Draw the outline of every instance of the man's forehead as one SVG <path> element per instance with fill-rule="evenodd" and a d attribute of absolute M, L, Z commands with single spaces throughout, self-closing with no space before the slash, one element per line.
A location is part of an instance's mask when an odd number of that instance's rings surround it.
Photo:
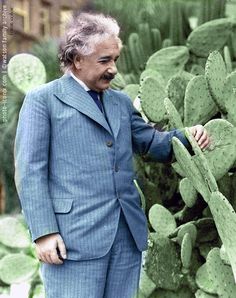
<path fill-rule="evenodd" d="M 105 48 L 95 49 L 94 56 L 98 59 L 109 59 L 118 57 L 120 54 L 120 49 L 117 47 L 113 48 Z"/>
<path fill-rule="evenodd" d="M 108 38 L 110 39 L 107 39 L 103 41 L 102 41 L 96 45 L 95 44 L 95 49 L 99 51 L 100 50 L 107 51 L 111 50 L 115 50 L 119 49 L 119 44 L 117 40 L 113 38 Z"/>

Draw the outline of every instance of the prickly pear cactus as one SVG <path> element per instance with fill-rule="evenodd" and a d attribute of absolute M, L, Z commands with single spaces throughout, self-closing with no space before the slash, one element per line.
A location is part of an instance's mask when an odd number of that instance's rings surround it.
<path fill-rule="evenodd" d="M 186 205 L 186 206 L 190 208 L 194 206 L 196 202 L 197 198 L 197 192 L 195 188 L 193 186 L 191 182 L 188 178 L 184 178 L 180 181 L 179 186 L 180 193 L 182 197 L 182 198 Z"/>
<path fill-rule="evenodd" d="M 224 176 L 229 170 L 233 165 L 236 159 L 236 131 L 233 125 L 227 121 L 223 119 L 215 119 L 210 121 L 204 126 L 208 133 L 211 138 L 210 150 L 206 150 L 202 153 L 206 158 L 210 169 L 213 175 L 217 180 Z M 190 137 L 188 141 L 192 142 L 193 150 L 197 150 L 198 146 L 191 137 L 191 133 L 186 135 Z"/>
<path fill-rule="evenodd" d="M 209 278 L 211 281 L 219 297 L 224 297 L 233 298 L 235 297 L 236 289 L 236 284 L 230 266 L 224 264 L 220 257 L 220 249 L 218 248 L 213 248 L 209 253 L 207 257 L 206 265 L 208 274 L 209 274 Z"/>
<path fill-rule="evenodd" d="M 160 236 L 167 236 L 171 234 L 175 229 L 176 228 L 176 224 L 174 216 L 170 213 L 170 211 L 163 206 L 158 204 L 154 204 L 149 211 L 149 220 L 153 228 L 158 234 Z"/>
<path fill-rule="evenodd" d="M 185 94 L 184 103 L 184 126 L 192 126 L 196 124 L 196 123 L 201 124 L 205 124 L 209 120 L 217 113 L 218 109 L 209 92 L 206 79 L 202 74 L 191 79 L 187 86 Z"/>
<path fill-rule="evenodd" d="M 163 121 L 166 117 L 166 111 L 164 106 L 165 90 L 163 86 L 160 82 L 160 81 L 151 77 L 146 77 L 141 83 L 139 91 L 140 91 L 141 104 L 142 108 L 142 109 L 147 117 L 153 122 L 157 123 Z"/>
<path fill-rule="evenodd" d="M 211 51 L 215 50 L 219 50 L 223 48 L 231 32 L 232 24 L 230 20 L 226 18 L 221 19 L 213 20 L 203 24 L 192 31 L 188 37 L 187 41 L 187 45 L 192 53 L 193 53 L 197 56 L 204 57 L 208 57 Z"/>
<path fill-rule="evenodd" d="M 37 271 L 38 270 L 39 262 L 35 259 L 29 256 L 22 253 L 13 253 L 15 254 L 10 254 L 4 257 L 0 260 L 0 278 L 3 282 L 7 284 L 18 283 L 29 280 Z"/>
<path fill-rule="evenodd" d="M 205 262 L 198 270 L 196 274 L 196 282 L 199 288 L 203 291 L 204 291 L 209 294 L 216 294 L 217 292 L 215 285 L 212 282 L 210 278 L 207 270 L 207 266 Z"/>
<path fill-rule="evenodd" d="M 181 117 L 181 116 L 170 99 L 169 98 L 165 98 L 164 101 L 164 105 L 166 109 L 168 115 L 170 126 L 170 128 L 180 128 L 184 127 Z"/>
<path fill-rule="evenodd" d="M 188 37 L 187 46 L 171 46 L 172 40 L 164 40 L 162 44 L 163 48 L 152 55 L 148 60 L 146 66 L 140 77 L 140 87 L 139 94 L 143 110 L 147 120 L 156 123 L 155 127 L 166 129 L 177 128 L 183 129 L 192 147 L 189 152 L 178 139 L 173 138 L 172 142 L 174 155 L 177 161 L 171 165 L 182 178 L 179 187 L 173 197 L 165 201 L 161 199 L 155 187 L 162 188 L 157 182 L 165 174 L 155 171 L 150 172 L 150 165 L 144 165 L 143 177 L 147 179 L 151 190 L 145 196 L 148 203 L 149 217 L 149 222 L 154 231 L 149 234 L 149 247 L 145 260 L 144 270 L 146 278 L 151 286 L 150 291 L 142 289 L 140 298 L 189 297 L 208 298 L 212 297 L 231 298 L 234 290 L 235 262 L 236 256 L 234 252 L 236 232 L 235 214 L 233 209 L 236 205 L 235 184 L 234 174 L 236 162 L 236 114 L 235 109 L 236 71 L 231 72 L 235 66 L 235 62 L 230 60 L 236 57 L 230 43 L 225 46 L 229 35 L 232 35 L 232 22 L 228 19 L 218 19 L 204 24 L 196 28 Z M 203 124 L 211 139 L 211 143 L 208 149 L 202 151 L 188 128 L 197 124 Z M 220 247 L 219 254 L 220 258 L 212 257 L 215 247 Z M 148 33 L 146 54 L 150 47 L 150 37 Z M 222 282 L 217 274 L 222 269 L 223 275 Z M 147 26 L 139 26 L 143 32 L 147 31 Z M 221 54 L 224 47 L 224 60 Z M 212 265 L 212 258 L 217 265 Z"/>
<path fill-rule="evenodd" d="M 219 192 L 213 192 L 210 201 L 208 203 L 216 225 L 219 234 L 230 262 L 234 274 L 234 278 L 236 282 L 236 253 L 235 249 L 236 237 L 236 215 L 234 210 L 226 198 Z"/>
<path fill-rule="evenodd" d="M 146 69 L 141 73 L 140 78 L 140 85 L 142 81 L 147 77 L 152 77 L 154 79 L 158 80 L 163 87 L 165 84 L 165 82 L 161 74 L 157 71 L 149 68 L 150 69 Z"/>
<path fill-rule="evenodd" d="M 173 291 L 177 290 L 180 286 L 182 279 L 181 266 L 181 262 L 178 254 L 177 247 L 170 239 L 163 237 L 158 237 L 154 240 L 156 241 L 152 240 L 151 245 L 147 253 L 145 267 L 147 274 L 151 279 L 157 287 L 168 290 L 173 290 Z"/>
<path fill-rule="evenodd" d="M 172 77 L 168 82 L 166 88 L 166 90 L 168 97 L 172 102 L 180 114 L 182 119 L 183 119 L 184 104 L 184 101 L 185 91 L 188 83 L 194 76 L 184 71 L 179 74 Z"/>
<path fill-rule="evenodd" d="M 222 245 L 220 249 L 220 256 L 222 260 L 222 261 L 225 263 L 223 264 L 230 265 L 230 261 L 227 253 L 223 244 Z"/>
<path fill-rule="evenodd" d="M 225 103 L 227 113 L 226 118 L 227 120 L 235 126 L 236 124 L 236 116 L 235 109 L 233 108 L 235 104 L 236 92 L 236 71 L 233 72 L 227 76 L 224 86 L 224 90 L 223 95 L 224 96 L 223 100 L 226 104 Z"/>
<path fill-rule="evenodd" d="M 183 238 L 181 245 L 181 259 L 183 267 L 185 270 L 189 270 L 191 264 L 192 248 L 192 242 L 191 237 L 189 233 L 186 233 Z"/>
<path fill-rule="evenodd" d="M 12 82 L 21 92 L 25 93 L 34 88 L 46 82 L 46 73 L 45 68 L 42 62 L 36 57 L 30 54 L 17 54 L 11 58 L 8 64 L 8 75 Z"/>
<path fill-rule="evenodd" d="M 225 64 L 222 57 L 218 51 L 213 51 L 209 56 L 207 60 L 205 71 L 205 75 L 207 80 L 209 90 L 213 100 L 214 100 L 216 104 L 223 113 L 226 113 L 226 104 L 224 101 L 224 86 L 227 73 L 226 69 Z"/>
<path fill-rule="evenodd" d="M 167 82 L 169 78 L 183 70 L 185 65 L 189 58 L 189 53 L 187 47 L 183 46 L 171 46 L 173 47 L 168 47 L 160 50 L 156 52 L 151 56 L 149 58 L 146 65 L 146 69 L 152 69 L 157 71 L 161 73 L 161 74 L 165 80 Z"/>
<path fill-rule="evenodd" d="M 172 291 L 160 289 L 158 289 L 151 294 L 150 298 L 191 298 L 193 297 L 193 293 L 191 291 L 188 287 L 181 287 L 180 289 L 176 291 Z"/>
<path fill-rule="evenodd" d="M 196 172 L 203 181 L 203 186 L 205 182 L 205 187 L 212 192 L 209 198 L 209 193 L 202 196 L 208 204 L 217 228 L 218 232 L 223 243 L 228 256 L 235 276 L 236 276 L 236 256 L 233 242 L 236 243 L 236 217 L 235 212 L 232 207 L 228 201 L 218 190 L 217 185 L 212 174 L 207 162 L 207 161 L 199 147 L 197 150 L 197 143 L 189 133 L 187 135 L 193 147 L 195 154 L 198 154 L 198 163 L 199 173 Z M 188 154 L 183 147 L 174 140 L 174 150 L 178 161 L 182 162 L 180 156 L 183 158 L 183 155 L 186 161 Z M 195 177 L 189 175 L 189 177 L 194 186 L 194 179 L 197 179 L 197 176 Z M 185 170 L 188 174 L 188 165 L 186 164 Z"/>
<path fill-rule="evenodd" d="M 27 248 L 30 244 L 31 243 L 28 231 L 27 230 L 23 224 L 17 219 L 12 217 L 6 217 L 1 219 L 0 220 L 0 243 L 1 243 L 9 247 Z"/>
<path fill-rule="evenodd" d="M 208 187 L 205 183 L 204 179 L 202 176 L 200 171 L 196 165 L 194 161 L 182 143 L 178 139 L 174 137 L 172 141 L 173 145 L 174 152 L 177 160 L 182 171 L 191 182 L 198 192 L 207 200 L 210 198 L 210 193 Z"/>
<path fill-rule="evenodd" d="M 195 162 L 200 171 L 201 174 L 207 186 L 211 192 L 218 191 L 218 186 L 214 177 L 210 169 L 206 158 L 202 152 L 202 151 L 198 145 L 197 142 L 193 136 L 188 128 L 186 130 L 186 135 L 191 144 L 195 154 Z"/>
<path fill-rule="evenodd" d="M 178 227 L 177 240 L 178 244 L 181 245 L 182 245 L 183 238 L 184 238 L 186 234 L 189 234 L 191 240 L 192 246 L 193 248 L 195 245 L 195 244 L 197 236 L 197 231 L 196 226 L 192 223 L 188 222 L 188 223 L 182 225 Z"/>

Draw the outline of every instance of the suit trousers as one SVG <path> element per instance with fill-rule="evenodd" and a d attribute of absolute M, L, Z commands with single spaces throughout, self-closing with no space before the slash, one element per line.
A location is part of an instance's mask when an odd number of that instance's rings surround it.
<path fill-rule="evenodd" d="M 70 260 L 64 260 L 63 264 L 61 265 L 48 264 L 42 263 L 40 269 L 46 294 L 46 298 L 134 298 L 137 293 L 139 282 L 141 265 L 142 253 L 138 249 L 124 217 L 123 211 L 121 209 L 119 222 L 115 238 L 111 248 L 107 254 L 99 258 L 88 260 L 80 260 L 76 261 Z"/>

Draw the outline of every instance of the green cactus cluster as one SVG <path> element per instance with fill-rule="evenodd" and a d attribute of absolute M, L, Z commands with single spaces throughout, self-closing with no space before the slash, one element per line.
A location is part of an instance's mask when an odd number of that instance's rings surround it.
<path fill-rule="evenodd" d="M 40 292 L 40 297 L 44 297 L 44 291 L 41 278 L 38 271 L 39 267 L 39 262 L 36 257 L 35 248 L 31 242 L 29 233 L 22 215 L 20 215 L 13 217 L 0 217 L 0 294 L 8 296 L 11 291 L 11 288 L 19 284 L 19 288 L 22 283 L 29 284 L 24 294 L 21 288 L 21 295 L 25 297 L 36 298 Z"/>
<path fill-rule="evenodd" d="M 149 247 L 146 255 L 141 277 L 145 274 L 145 280 L 141 280 L 140 293 L 141 297 L 211 297 L 234 298 L 236 290 L 236 217 L 235 212 L 236 204 L 235 179 L 236 151 L 235 104 L 236 76 L 234 67 L 226 41 L 221 34 L 223 29 L 229 36 L 233 26 L 226 18 L 205 23 L 192 32 L 186 47 L 182 45 L 159 50 L 148 59 L 144 73 L 140 77 L 139 91 L 136 98 L 140 103 L 139 109 L 151 124 L 158 129 L 180 128 L 187 137 L 192 148 L 189 152 L 177 138 L 173 138 L 173 149 L 176 160 L 172 164 L 172 168 L 177 172 L 179 184 L 172 198 L 166 200 L 157 196 L 147 208 L 149 219 Z M 202 151 L 188 128 L 196 124 L 203 124 L 211 138 L 210 147 L 206 150 Z M 200 44 L 199 31 L 215 34 L 219 33 L 219 39 L 213 43 L 208 39 L 204 45 Z M 142 173 L 141 181 L 153 179 L 149 168 L 155 167 L 146 161 L 142 170 L 137 170 L 138 174 Z M 150 198 L 149 185 L 144 183 L 144 192 L 147 203 Z M 164 252 L 169 249 L 168 258 L 174 262 L 175 266 L 167 261 Z M 143 290 L 146 283 L 151 285 L 148 292 Z M 176 53 L 168 55 L 174 47 Z M 201 71 L 191 71 L 193 67 Z M 151 187 L 155 189 L 155 183 Z"/>

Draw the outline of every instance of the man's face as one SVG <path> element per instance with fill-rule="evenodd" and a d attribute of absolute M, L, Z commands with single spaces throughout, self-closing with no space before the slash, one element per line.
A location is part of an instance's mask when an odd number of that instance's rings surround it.
<path fill-rule="evenodd" d="M 78 57 L 75 63 L 75 75 L 87 85 L 91 89 L 99 92 L 104 90 L 108 88 L 110 84 L 110 82 L 114 77 L 117 72 L 116 62 L 120 54 L 120 48 L 118 42 L 115 38 L 111 37 L 111 38 L 105 40 L 95 46 L 95 51 L 91 55 L 80 57 Z"/>

